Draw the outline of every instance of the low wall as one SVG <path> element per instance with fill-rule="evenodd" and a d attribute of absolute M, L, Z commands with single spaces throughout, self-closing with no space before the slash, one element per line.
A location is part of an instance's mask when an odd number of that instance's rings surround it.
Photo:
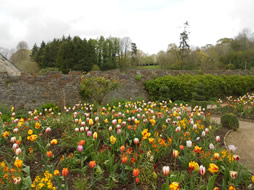
<path fill-rule="evenodd" d="M 38 108 L 40 106 L 45 103 L 55 103 L 61 107 L 65 105 L 73 105 L 82 100 L 82 99 L 79 93 L 81 76 L 82 76 L 82 72 L 70 72 L 67 76 L 59 73 L 50 73 L 46 75 L 36 75 L 22 72 L 20 76 L 11 76 L 6 73 L 0 73 L 0 104 L 7 104 L 12 105 L 19 109 L 25 108 L 30 109 Z M 112 77 L 121 80 L 122 84 L 121 87 L 108 94 L 105 98 L 105 103 L 113 99 L 118 99 L 123 98 L 128 100 L 133 99 L 140 98 L 148 100 L 148 94 L 144 88 L 144 82 L 153 78 L 167 75 L 171 75 L 175 76 L 181 74 L 189 73 L 193 75 L 198 74 L 233 75 L 231 74 L 242 75 L 254 75 L 254 71 L 208 71 L 201 73 L 198 71 L 193 71 L 151 70 L 128 70 L 121 72 L 118 70 L 113 70 L 102 72 L 97 71 L 88 73 L 85 77 L 97 76 Z"/>

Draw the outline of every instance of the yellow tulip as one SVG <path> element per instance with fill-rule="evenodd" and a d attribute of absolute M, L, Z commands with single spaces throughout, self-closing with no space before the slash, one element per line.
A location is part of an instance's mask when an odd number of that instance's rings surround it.
<path fill-rule="evenodd" d="M 113 136 L 111 136 L 110 139 L 111 144 L 115 144 L 116 140 L 117 139 Z"/>
<path fill-rule="evenodd" d="M 210 162 L 208 170 L 212 173 L 217 173 L 219 171 L 219 167 L 215 164 L 211 163 Z"/>

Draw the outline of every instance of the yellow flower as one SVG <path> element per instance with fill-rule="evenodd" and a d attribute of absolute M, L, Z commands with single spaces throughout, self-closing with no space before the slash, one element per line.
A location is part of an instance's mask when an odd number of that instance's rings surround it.
<path fill-rule="evenodd" d="M 149 138 L 149 141 L 152 145 L 154 142 L 154 138 Z"/>
<path fill-rule="evenodd" d="M 215 164 L 211 163 L 210 162 L 208 170 L 212 173 L 217 173 L 219 171 L 219 167 Z"/>
<path fill-rule="evenodd" d="M 108 119 L 105 119 L 104 122 L 106 125 L 108 123 Z"/>
<path fill-rule="evenodd" d="M 52 141 L 51 139 L 51 144 L 54 145 L 56 145 L 58 143 L 57 139 L 53 139 Z"/>
<path fill-rule="evenodd" d="M 41 128 L 40 127 L 40 123 L 36 122 L 35 127 L 37 129 Z"/>
<path fill-rule="evenodd" d="M 192 170 L 199 171 L 199 164 L 197 162 L 193 161 L 189 162 L 189 168 Z"/>
<path fill-rule="evenodd" d="M 254 176 L 251 177 L 252 183 L 254 183 Z"/>
<path fill-rule="evenodd" d="M 169 187 L 170 189 L 171 190 L 179 190 L 180 188 L 179 183 L 176 182 L 172 182 Z"/>
<path fill-rule="evenodd" d="M 236 190 L 236 188 L 232 185 L 230 185 L 228 189 L 229 190 Z"/>
<path fill-rule="evenodd" d="M 37 135 L 30 135 L 32 136 L 28 136 L 27 139 L 27 140 L 31 141 L 35 141 L 37 139 Z"/>
<path fill-rule="evenodd" d="M 120 119 L 118 119 L 118 124 L 121 124 L 122 122 L 122 120 Z"/>
<path fill-rule="evenodd" d="M 17 168 L 21 168 L 23 165 L 23 161 L 19 159 L 15 160 L 14 164 Z"/>
<path fill-rule="evenodd" d="M 148 129 L 144 129 L 142 133 L 143 137 L 143 139 L 147 139 L 151 134 L 152 133 L 148 133 Z"/>
<path fill-rule="evenodd" d="M 113 136 L 111 136 L 110 139 L 111 144 L 115 144 L 116 140 L 117 139 Z"/>
<path fill-rule="evenodd" d="M 92 126 L 94 124 L 93 119 L 89 119 L 89 125 Z"/>
<path fill-rule="evenodd" d="M 97 132 L 94 132 L 93 134 L 93 138 L 96 139 L 97 139 L 98 135 Z"/>
<path fill-rule="evenodd" d="M 28 134 L 31 135 L 33 134 L 33 132 L 30 128 L 30 130 L 28 130 Z"/>
<path fill-rule="evenodd" d="M 3 137 L 7 138 L 5 137 L 8 137 L 9 133 L 8 131 L 4 131 L 3 136 Z"/>

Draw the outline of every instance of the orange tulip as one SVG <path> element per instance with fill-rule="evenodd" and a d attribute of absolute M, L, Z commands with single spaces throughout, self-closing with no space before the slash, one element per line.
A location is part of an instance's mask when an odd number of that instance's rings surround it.
<path fill-rule="evenodd" d="M 63 168 L 62 172 L 62 176 L 66 177 L 68 174 L 69 173 L 68 168 Z"/>
<path fill-rule="evenodd" d="M 139 175 L 139 169 L 133 169 L 133 176 L 136 177 Z"/>
<path fill-rule="evenodd" d="M 120 148 L 120 151 L 123 152 L 124 152 L 125 148 L 125 146 L 123 144 Z"/>
<path fill-rule="evenodd" d="M 79 140 L 81 141 L 77 144 L 80 145 L 84 146 L 85 142 L 84 140 Z"/>
<path fill-rule="evenodd" d="M 128 159 L 127 156 L 124 156 L 122 159 L 122 163 L 126 163 Z"/>
<path fill-rule="evenodd" d="M 53 156 L 52 151 L 48 151 L 47 153 L 47 157 L 50 158 Z"/>
<path fill-rule="evenodd" d="M 96 165 L 96 161 L 90 161 L 89 163 L 89 167 L 92 168 L 94 168 Z"/>

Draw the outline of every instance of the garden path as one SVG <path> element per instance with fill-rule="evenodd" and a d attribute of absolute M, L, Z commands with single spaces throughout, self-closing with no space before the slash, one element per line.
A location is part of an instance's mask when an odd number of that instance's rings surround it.
<path fill-rule="evenodd" d="M 237 148 L 235 153 L 240 156 L 240 162 L 245 164 L 253 173 L 254 171 L 254 124 L 253 122 L 241 121 L 239 119 L 239 128 L 237 131 L 233 131 L 229 133 L 226 137 L 225 141 L 226 145 L 235 145 Z M 211 120 L 217 122 L 219 125 L 220 121 L 220 117 L 211 117 Z"/>

